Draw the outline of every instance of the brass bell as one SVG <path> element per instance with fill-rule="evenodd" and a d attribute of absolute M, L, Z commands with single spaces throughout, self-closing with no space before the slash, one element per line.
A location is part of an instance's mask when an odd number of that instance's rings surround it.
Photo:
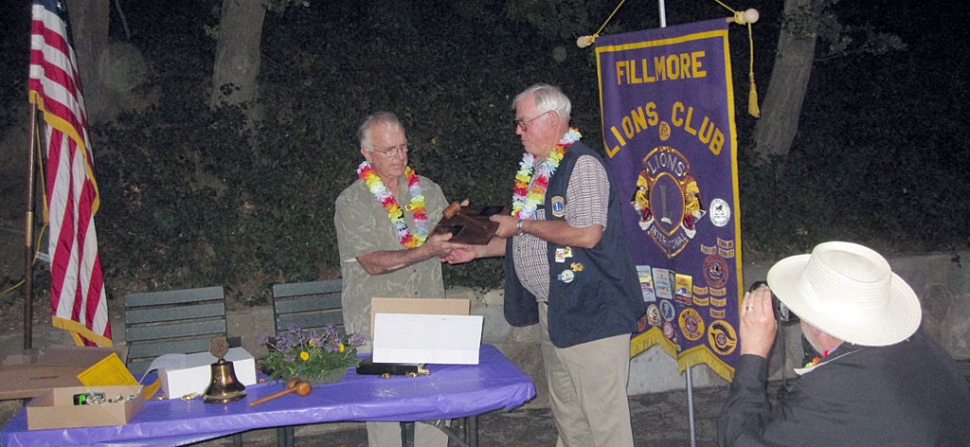
<path fill-rule="evenodd" d="M 204 394 L 203 399 L 205 403 L 227 403 L 236 401 L 246 396 L 245 386 L 237 380 L 234 371 L 233 363 L 225 361 L 222 357 L 215 363 L 211 364 L 211 383 L 207 388 Z"/>

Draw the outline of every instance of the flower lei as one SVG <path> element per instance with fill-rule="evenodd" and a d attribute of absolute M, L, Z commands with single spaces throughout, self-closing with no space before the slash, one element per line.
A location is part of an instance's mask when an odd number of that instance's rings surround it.
<path fill-rule="evenodd" d="M 531 188 L 533 170 L 535 157 L 527 151 L 523 156 L 519 169 L 516 173 L 512 199 L 512 215 L 521 220 L 526 220 L 532 218 L 539 204 L 544 200 L 550 179 L 554 174 L 564 155 L 566 148 L 571 146 L 582 137 L 578 129 L 570 128 L 557 145 L 555 150 L 551 152 L 535 171 L 536 175 L 535 181 Z"/>
<path fill-rule="evenodd" d="M 413 248 L 421 246 L 429 235 L 428 220 L 425 205 L 425 198 L 422 191 L 419 178 L 410 167 L 405 167 L 405 175 L 411 199 L 407 209 L 413 211 L 413 219 L 416 230 L 413 234 L 409 231 L 403 212 L 397 201 L 368 162 L 364 161 L 359 166 L 357 171 L 360 179 L 365 181 L 369 190 L 384 207 L 400 239 L 400 243 L 407 248 Z"/>
<path fill-rule="evenodd" d="M 809 368 L 813 367 L 817 365 L 825 358 L 829 355 L 830 352 L 831 351 L 827 350 L 823 353 L 822 357 L 815 357 L 809 362 L 805 365 L 805 368 Z"/>

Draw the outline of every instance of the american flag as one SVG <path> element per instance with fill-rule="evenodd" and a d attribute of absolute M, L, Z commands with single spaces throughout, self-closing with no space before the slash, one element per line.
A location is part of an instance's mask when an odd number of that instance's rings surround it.
<path fill-rule="evenodd" d="M 51 258 L 52 322 L 54 326 L 70 331 L 79 345 L 112 346 L 110 325 L 94 221 L 100 202 L 88 134 L 88 125 L 82 96 L 81 81 L 71 41 L 65 0 L 33 0 L 32 15 L 31 57 L 28 86 L 30 101 L 44 112 L 44 145 L 47 162 L 47 204 L 50 220 L 49 254 Z"/>

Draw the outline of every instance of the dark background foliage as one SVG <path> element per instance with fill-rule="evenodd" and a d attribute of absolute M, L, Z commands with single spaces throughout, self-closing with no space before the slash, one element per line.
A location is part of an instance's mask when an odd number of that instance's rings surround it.
<path fill-rule="evenodd" d="M 269 284 L 337 277 L 339 268 L 333 222 L 333 199 L 355 178 L 360 156 L 355 133 L 364 116 L 379 110 L 395 111 L 402 120 L 415 149 L 410 158 L 413 169 L 439 182 L 448 198 L 480 204 L 506 204 L 521 148 L 512 125 L 511 97 L 529 85 L 540 81 L 560 86 L 573 100 L 573 121 L 591 147 L 601 147 L 599 96 L 593 50 L 575 48 L 573 36 L 556 35 L 564 28 L 507 19 L 501 1 L 447 2 L 405 2 L 390 10 L 376 6 L 387 2 L 329 1 L 268 15 L 264 28 L 259 103 L 247 105 L 264 118 L 248 123 L 244 109 L 225 107 L 213 112 L 207 105 L 216 42 L 203 29 L 218 22 L 218 12 L 195 0 L 182 0 L 125 7 L 134 43 L 150 63 L 147 86 L 159 99 L 151 106 L 92 128 L 102 204 L 97 223 L 109 296 L 127 291 L 227 285 L 243 304 L 265 303 Z M 910 43 L 910 51 L 830 60 L 816 63 L 793 149 L 785 161 L 755 158 L 747 140 L 755 121 L 747 113 L 748 36 L 745 28 L 731 27 L 737 110 L 744 257 L 773 258 L 806 251 L 818 242 L 835 238 L 859 241 L 890 252 L 963 249 L 968 241 L 968 148 L 966 76 L 936 50 L 962 31 L 935 29 L 911 32 L 889 7 L 853 5 L 839 12 L 858 21 L 878 21 Z M 755 27 L 755 72 L 763 95 L 769 80 L 778 32 L 780 3 L 756 0 L 762 19 Z M 488 288 L 500 285 L 502 268 L 496 259 L 445 267 L 446 284 Z M 658 27 L 655 4 L 626 4 L 604 33 Z M 707 2 L 668 6 L 668 25 L 725 16 L 723 8 Z M 11 67 L 25 67 L 26 53 L 14 49 L 26 41 L 3 40 L 2 78 L 8 83 Z M 586 18 L 599 25 L 616 5 L 589 1 Z M 23 78 L 3 90 L 1 107 L 23 99 Z M 115 39 L 126 39 L 114 23 Z"/>

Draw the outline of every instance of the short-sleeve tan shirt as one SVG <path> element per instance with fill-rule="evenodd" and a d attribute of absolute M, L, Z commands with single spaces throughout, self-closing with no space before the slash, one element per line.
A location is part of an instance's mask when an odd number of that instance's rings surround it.
<path fill-rule="evenodd" d="M 357 332 L 370 341 L 370 319 L 371 299 L 375 297 L 410 298 L 444 298 L 444 291 L 440 259 L 434 258 L 388 273 L 374 276 L 367 273 L 357 260 L 358 256 L 377 251 L 390 251 L 404 249 L 384 208 L 369 190 L 363 180 L 357 180 L 340 194 L 336 201 L 334 221 L 337 235 L 343 286 L 342 303 L 345 327 L 348 333 Z M 439 186 L 427 178 L 418 176 L 425 199 L 430 229 L 440 218 L 447 202 Z M 411 197 L 403 175 L 399 184 L 399 204 L 404 208 L 410 203 Z M 414 231 L 413 213 L 405 209 L 404 214 L 409 231 Z M 369 351 L 369 346 L 363 351 Z"/>

